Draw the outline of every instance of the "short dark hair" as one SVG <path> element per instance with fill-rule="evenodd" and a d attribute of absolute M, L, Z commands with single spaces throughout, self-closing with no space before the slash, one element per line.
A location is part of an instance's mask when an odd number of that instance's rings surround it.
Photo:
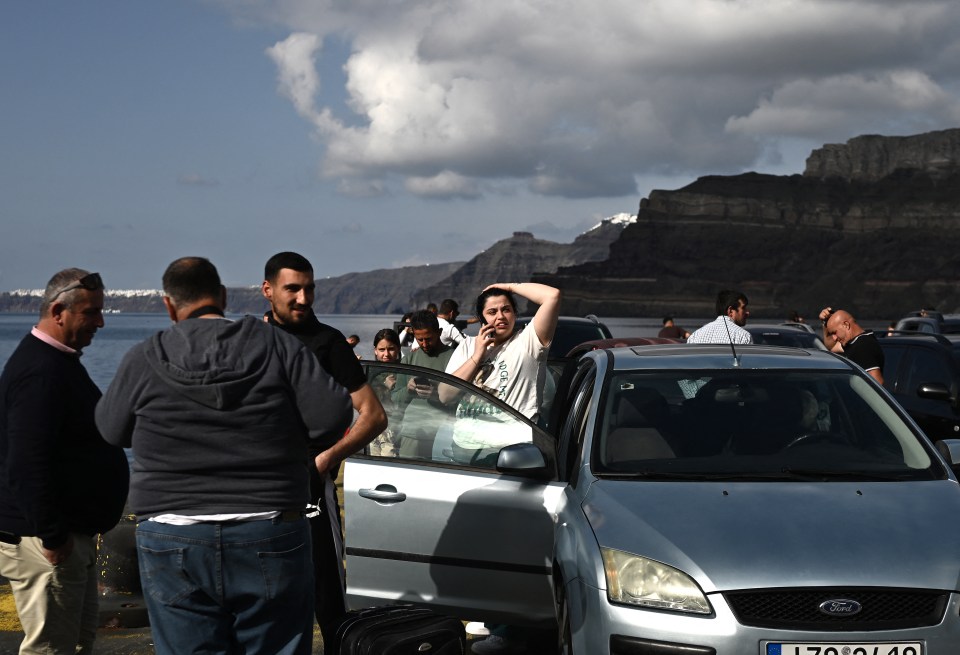
<path fill-rule="evenodd" d="M 725 315 L 728 309 L 732 307 L 735 311 L 739 306 L 741 300 L 745 306 L 749 303 L 745 294 L 736 290 L 724 289 L 719 292 L 717 298 L 715 307 L 717 315 Z"/>
<path fill-rule="evenodd" d="M 665 325 L 666 325 L 666 323 L 673 321 L 673 317 L 671 316 L 667 316 L 662 319 L 662 324 Z"/>
<path fill-rule="evenodd" d="M 162 280 L 164 294 L 170 298 L 176 305 L 190 304 L 207 299 L 216 299 L 220 297 L 222 287 L 219 275 L 216 268 L 208 259 L 201 257 L 182 257 L 172 262 L 164 272 Z"/>
<path fill-rule="evenodd" d="M 410 320 L 411 326 L 413 330 L 417 330 L 428 329 L 439 332 L 440 329 L 438 320 L 435 314 L 428 310 L 425 309 L 416 311 L 412 316 Z"/>
<path fill-rule="evenodd" d="M 266 262 L 264 270 L 264 279 L 270 282 L 275 281 L 281 269 L 289 269 L 303 273 L 313 273 L 313 268 L 310 262 L 303 256 L 297 253 L 290 251 L 284 251 L 274 255 Z"/>
<path fill-rule="evenodd" d="M 505 296 L 516 314 L 516 302 L 513 294 L 508 290 L 496 287 L 491 287 L 480 294 L 477 299 L 476 304 L 476 316 L 482 320 L 483 311 L 487 299 L 491 297 L 501 296 Z"/>
<path fill-rule="evenodd" d="M 439 313 L 444 314 L 448 314 L 459 311 L 459 305 L 455 300 L 447 298 L 441 301 L 439 308 Z"/>

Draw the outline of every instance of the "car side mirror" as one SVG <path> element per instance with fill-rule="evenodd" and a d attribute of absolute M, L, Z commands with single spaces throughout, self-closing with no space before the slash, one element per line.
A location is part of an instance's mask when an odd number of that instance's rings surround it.
<path fill-rule="evenodd" d="M 957 474 L 960 469 L 960 440 L 956 439 L 948 439 L 935 442 L 935 446 L 938 451 L 946 460 Z"/>
<path fill-rule="evenodd" d="M 919 386 L 917 390 L 917 397 L 935 400 L 944 401 L 949 403 L 953 403 L 954 399 L 946 385 L 939 383 L 924 383 Z"/>
<path fill-rule="evenodd" d="M 499 451 L 496 468 L 499 473 L 518 475 L 525 477 L 541 477 L 548 473 L 546 459 L 538 447 L 532 443 L 519 443 L 506 446 Z"/>

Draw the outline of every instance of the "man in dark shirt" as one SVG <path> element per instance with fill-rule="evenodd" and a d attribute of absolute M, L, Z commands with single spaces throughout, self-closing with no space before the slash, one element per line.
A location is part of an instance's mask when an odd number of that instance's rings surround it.
<path fill-rule="evenodd" d="M 264 320 L 297 337 L 316 355 L 324 369 L 349 392 L 357 418 L 347 434 L 333 447 L 321 453 L 314 452 L 316 466 L 311 471 L 311 496 L 322 512 L 311 521 L 316 587 L 316 618 L 325 642 L 331 644 L 338 622 L 346 612 L 340 515 L 334 483 L 342 460 L 361 449 L 380 434 L 387 426 L 386 414 L 352 349 L 341 332 L 317 319 L 313 311 L 315 283 L 312 266 L 306 258 L 294 252 L 281 252 L 270 258 L 265 265 L 262 293 L 270 303 L 270 311 L 265 313 Z"/>
<path fill-rule="evenodd" d="M 98 328 L 103 327 L 104 288 L 100 276 L 80 269 L 66 269 L 53 276 L 44 290 L 39 322 L 11 355 L 0 378 L 0 574 L 9 580 L 25 636 L 20 653 L 91 653 L 98 623 L 98 588 L 96 535 L 114 528 L 121 516 L 127 495 L 129 471 L 123 450 L 106 444 L 94 422 L 94 409 L 101 394 L 80 361 L 81 349 L 90 344 Z"/>
<path fill-rule="evenodd" d="M 658 338 L 664 338 L 685 339 L 690 336 L 690 332 L 675 324 L 673 317 L 664 317 L 662 324 L 663 326 L 658 334 Z"/>
<path fill-rule="evenodd" d="M 857 364 L 873 377 L 882 385 L 883 381 L 882 371 L 884 363 L 884 354 L 873 332 L 864 330 L 856 321 L 850 313 L 844 310 L 835 310 L 828 307 L 821 310 L 820 317 L 823 324 L 824 342 L 830 350 L 841 354 Z"/>

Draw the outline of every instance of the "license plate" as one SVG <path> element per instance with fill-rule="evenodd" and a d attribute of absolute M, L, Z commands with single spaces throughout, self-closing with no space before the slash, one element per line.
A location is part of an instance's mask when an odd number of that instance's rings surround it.
<path fill-rule="evenodd" d="M 767 643 L 765 655 L 923 655 L 923 647 L 921 642 L 847 643 Z"/>

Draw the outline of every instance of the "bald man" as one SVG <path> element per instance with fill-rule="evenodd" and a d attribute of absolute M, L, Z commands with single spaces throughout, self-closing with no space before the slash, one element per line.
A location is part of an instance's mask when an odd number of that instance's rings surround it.
<path fill-rule="evenodd" d="M 828 306 L 819 313 L 823 325 L 824 341 L 827 347 L 833 352 L 840 353 L 861 367 L 881 384 L 883 384 L 882 370 L 884 363 L 884 357 L 883 352 L 873 332 L 865 330 L 860 326 L 849 312 L 841 309 L 834 310 Z"/>

